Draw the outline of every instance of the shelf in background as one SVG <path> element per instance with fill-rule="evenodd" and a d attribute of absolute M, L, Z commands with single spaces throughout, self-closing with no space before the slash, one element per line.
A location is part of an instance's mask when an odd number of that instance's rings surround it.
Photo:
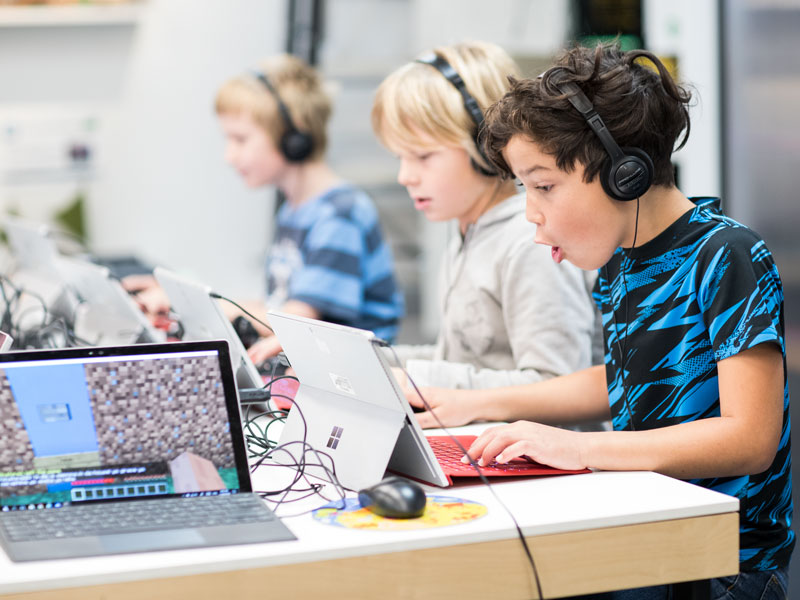
<path fill-rule="evenodd" d="M 0 6 L 0 28 L 9 27 L 39 27 L 133 25 L 137 23 L 143 14 L 144 4 L 140 3 L 121 3 L 117 4 L 91 4 L 55 5 Z"/>

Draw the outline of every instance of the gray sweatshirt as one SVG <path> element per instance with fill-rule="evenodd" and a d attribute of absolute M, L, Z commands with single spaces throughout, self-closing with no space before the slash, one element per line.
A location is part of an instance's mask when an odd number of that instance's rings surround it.
<path fill-rule="evenodd" d="M 515 195 L 488 210 L 461 236 L 452 240 L 443 258 L 440 274 L 440 303 L 441 325 L 436 344 L 431 346 L 397 346 L 397 353 L 418 385 L 468 389 L 478 389 L 535 382 L 590 366 L 596 309 L 589 292 L 594 277 L 566 262 L 557 265 L 552 259 L 550 247 L 534 244 L 535 226 L 524 218 L 524 195 Z"/>

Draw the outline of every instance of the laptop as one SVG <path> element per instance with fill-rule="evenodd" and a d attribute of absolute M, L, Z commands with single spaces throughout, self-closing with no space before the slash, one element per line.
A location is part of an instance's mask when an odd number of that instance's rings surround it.
<path fill-rule="evenodd" d="M 389 363 L 372 332 L 276 312 L 269 312 L 269 319 L 300 381 L 295 400 L 298 408 L 290 412 L 281 434 L 279 445 L 285 444 L 293 462 L 302 460 L 301 444 L 296 441 L 304 440 L 321 454 L 326 454 L 335 466 L 337 477 L 344 487 L 357 490 L 380 481 L 387 470 L 442 487 L 452 485 L 454 478 L 479 476 L 474 467 L 459 462 L 463 454 L 449 436 L 425 436 L 417 423 L 413 410 L 391 372 Z M 504 465 L 494 463 L 480 469 L 485 476 L 554 475 L 589 471 L 567 471 L 521 460 Z M 468 448 L 475 436 L 458 436 L 463 446 Z M 322 473 L 308 466 L 311 473 L 323 477 Z M 281 453 L 274 453 L 279 462 Z"/>
<path fill-rule="evenodd" d="M 59 252 L 55 242 L 50 236 L 49 228 L 45 224 L 6 215 L 3 220 L 3 225 L 16 266 L 10 278 L 15 287 L 27 293 L 22 295 L 15 312 L 23 320 L 16 325 L 20 328 L 25 329 L 41 326 L 42 314 L 49 313 L 70 320 L 77 300 L 65 289 L 64 282 L 58 267 Z"/>
<path fill-rule="evenodd" d="M 100 348 L 92 347 L 0 353 L 0 542 L 11 560 L 22 561 L 291 540 L 294 536 L 252 490 L 227 342 L 220 341 L 156 344 Z"/>
<path fill-rule="evenodd" d="M 183 340 L 194 340 L 223 339 L 228 341 L 237 384 L 240 389 L 263 388 L 264 380 L 253 363 L 239 337 L 216 299 L 211 297 L 212 289 L 208 286 L 197 283 L 161 267 L 156 267 L 153 273 L 156 279 L 168 296 L 172 310 L 176 313 L 183 328 Z"/>
<path fill-rule="evenodd" d="M 79 303 L 75 311 L 74 328 L 77 335 L 95 345 L 126 345 L 138 343 L 166 342 L 166 333 L 155 328 L 118 280 L 112 278 L 108 268 L 84 260 L 68 257 L 59 257 L 58 262 L 60 271 L 67 286 L 76 297 Z"/>
<path fill-rule="evenodd" d="M 60 254 L 54 241 L 50 236 L 49 227 L 45 224 L 7 215 L 4 219 L 4 228 L 19 271 L 38 271 L 45 275 L 58 276 L 56 265 L 57 259 Z"/>

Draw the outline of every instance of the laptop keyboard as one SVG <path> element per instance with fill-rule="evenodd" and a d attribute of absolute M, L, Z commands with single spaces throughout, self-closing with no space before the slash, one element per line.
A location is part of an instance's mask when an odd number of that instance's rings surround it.
<path fill-rule="evenodd" d="M 272 521 L 278 518 L 255 494 L 242 494 L 181 498 L 164 498 L 148 501 L 108 502 L 74 505 L 53 509 L 0 512 L 0 526 L 11 541 L 29 541 L 172 529 L 183 529 L 222 525 L 231 525 Z"/>
<path fill-rule="evenodd" d="M 452 474 L 477 475 L 473 465 L 461 463 L 461 459 L 464 455 L 460 448 L 449 437 L 428 436 L 427 439 L 433 450 L 435 456 L 445 471 Z M 506 463 L 499 463 L 492 461 L 489 465 L 480 467 L 482 472 L 487 475 L 491 475 L 499 473 L 528 472 L 536 466 L 532 462 L 519 460 Z"/>
<path fill-rule="evenodd" d="M 475 477 L 479 475 L 472 465 L 461 463 L 463 453 L 453 439 L 448 436 L 425 436 L 445 474 L 454 477 Z M 486 476 L 540 476 L 581 473 L 589 473 L 589 469 L 575 470 L 564 470 L 555 468 L 524 459 L 516 459 L 505 463 L 499 463 L 492 461 L 489 465 L 480 467 L 481 473 Z M 464 448 L 468 448 L 477 437 L 473 435 L 453 436 L 458 439 Z"/>

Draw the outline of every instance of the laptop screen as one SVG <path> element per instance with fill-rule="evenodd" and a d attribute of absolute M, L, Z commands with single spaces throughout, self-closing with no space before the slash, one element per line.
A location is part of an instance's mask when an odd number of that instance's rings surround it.
<path fill-rule="evenodd" d="M 251 490 L 234 386 L 226 342 L 203 342 L 144 345 L 124 348 L 85 348 L 0 354 L 0 506 L 5 510 L 58 507 L 72 503 L 177 496 L 219 495 Z"/>

